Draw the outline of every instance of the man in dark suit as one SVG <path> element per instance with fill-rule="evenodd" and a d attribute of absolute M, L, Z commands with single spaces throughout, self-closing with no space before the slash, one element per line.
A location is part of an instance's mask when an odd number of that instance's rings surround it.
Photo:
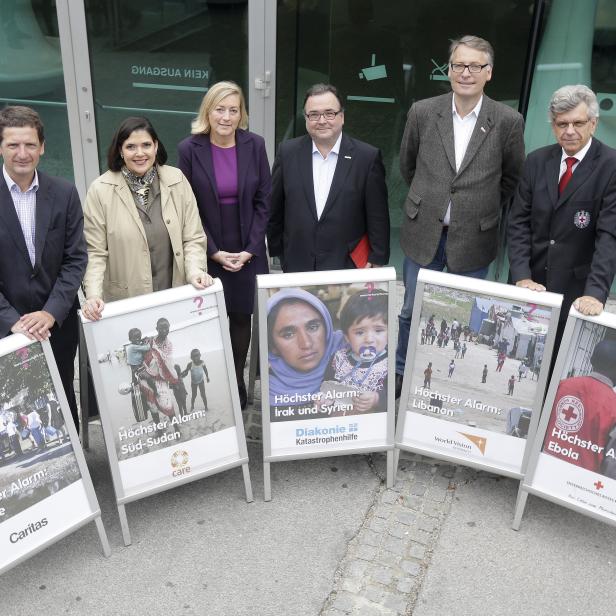
<path fill-rule="evenodd" d="M 44 130 L 39 115 L 28 107 L 12 106 L 0 110 L 0 154 L 4 161 L 0 183 L 0 336 L 21 333 L 34 340 L 42 341 L 49 338 L 75 423 L 78 427 L 77 408 L 73 386 L 75 356 L 78 343 L 77 294 L 87 263 L 87 255 L 83 231 L 83 217 L 80 202 L 75 187 L 64 180 L 51 177 L 36 170 L 39 160 L 44 151 Z"/>
<path fill-rule="evenodd" d="M 288 272 L 342 269 L 386 265 L 389 259 L 389 214 L 385 172 L 380 152 L 377 148 L 343 134 L 344 111 L 341 99 L 335 87 L 325 84 L 316 84 L 307 91 L 304 102 L 307 135 L 281 143 L 272 171 L 272 190 L 271 213 L 267 234 L 270 256 L 280 256 L 283 271 Z"/>
<path fill-rule="evenodd" d="M 403 274 L 405 289 L 404 303 L 399 318 L 399 336 L 396 354 L 396 394 L 401 391 L 418 270 L 425 268 L 485 279 L 490 264 L 497 252 L 499 222 L 518 181 L 524 160 L 523 117 L 506 105 L 496 102 L 484 95 L 484 86 L 491 80 L 494 57 L 492 46 L 484 39 L 469 35 L 453 41 L 450 47 L 449 78 L 453 92 L 415 103 L 409 111 L 400 151 L 400 167 L 402 175 L 410 187 L 405 203 L 400 239 L 405 255 Z"/>
<path fill-rule="evenodd" d="M 594 138 L 600 109 L 595 95 L 586 85 L 563 86 L 553 94 L 549 106 L 549 114 L 557 144 L 540 148 L 529 155 L 515 196 L 508 223 L 508 243 L 511 277 L 517 286 L 560 293 L 564 295 L 557 338 L 558 345 L 571 304 L 584 315 L 596 315 L 601 313 L 616 271 L 616 151 Z"/>

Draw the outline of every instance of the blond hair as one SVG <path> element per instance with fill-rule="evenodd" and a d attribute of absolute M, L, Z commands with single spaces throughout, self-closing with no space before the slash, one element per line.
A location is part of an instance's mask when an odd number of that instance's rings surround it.
<path fill-rule="evenodd" d="M 236 83 L 229 81 L 222 81 L 215 84 L 209 88 L 202 101 L 196 118 L 191 125 L 191 134 L 208 134 L 211 128 L 208 116 L 215 107 L 225 98 L 231 95 L 237 95 L 240 100 L 240 119 L 238 127 L 244 129 L 248 128 L 248 116 L 244 96 L 242 90 Z"/>

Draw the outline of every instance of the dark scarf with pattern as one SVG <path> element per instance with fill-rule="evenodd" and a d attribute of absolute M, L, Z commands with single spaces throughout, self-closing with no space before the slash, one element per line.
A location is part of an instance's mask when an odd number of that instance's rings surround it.
<path fill-rule="evenodd" d="M 149 205 L 148 200 L 149 193 L 153 182 L 157 176 L 156 164 L 147 172 L 142 176 L 138 176 L 132 172 L 124 165 L 121 170 L 125 180 L 129 188 L 134 195 L 141 207 L 147 209 Z"/>

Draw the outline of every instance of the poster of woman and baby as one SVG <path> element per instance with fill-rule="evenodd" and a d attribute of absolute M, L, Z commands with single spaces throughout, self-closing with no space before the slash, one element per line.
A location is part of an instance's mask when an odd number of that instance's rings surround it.
<path fill-rule="evenodd" d="M 261 363 L 268 366 L 267 374 L 262 373 L 264 424 L 269 425 L 272 454 L 290 455 L 321 451 L 354 450 L 388 445 L 388 409 L 393 410 L 393 395 L 389 395 L 391 362 L 388 345 L 392 331 L 392 315 L 390 282 L 395 280 L 395 274 L 390 267 L 379 271 L 325 272 L 259 277 L 260 296 L 259 315 L 266 315 L 260 331 Z"/>

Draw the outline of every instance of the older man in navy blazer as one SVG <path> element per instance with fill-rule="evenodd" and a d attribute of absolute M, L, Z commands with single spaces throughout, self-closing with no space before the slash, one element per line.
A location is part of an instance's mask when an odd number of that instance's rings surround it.
<path fill-rule="evenodd" d="M 564 295 L 557 338 L 558 343 L 572 302 L 582 314 L 595 315 L 601 313 L 616 272 L 616 151 L 593 137 L 598 122 L 599 108 L 595 94 L 585 85 L 563 86 L 553 94 L 549 106 L 549 114 L 557 144 L 540 148 L 529 155 L 515 196 L 508 223 L 508 246 L 511 276 L 517 286 L 560 293 Z"/>
<path fill-rule="evenodd" d="M 341 98 L 334 86 L 327 84 L 316 84 L 307 91 L 304 103 L 307 135 L 281 143 L 272 171 L 271 215 L 267 233 L 270 255 L 280 257 L 283 271 L 288 272 L 342 269 L 386 265 L 389 259 L 390 226 L 385 172 L 380 151 L 373 146 L 343 134 L 344 112 Z"/>
<path fill-rule="evenodd" d="M 76 425 L 78 421 L 77 408 L 73 386 L 75 356 L 78 343 L 77 294 L 87 263 L 87 255 L 83 231 L 83 215 L 77 191 L 73 185 L 62 179 L 51 177 L 37 170 L 39 160 L 44 151 L 44 131 L 42 122 L 35 111 L 27 107 L 11 106 L 0 111 L 0 153 L 4 161 L 0 183 L 0 336 L 21 333 L 34 340 L 50 340 L 60 375 Z"/>

